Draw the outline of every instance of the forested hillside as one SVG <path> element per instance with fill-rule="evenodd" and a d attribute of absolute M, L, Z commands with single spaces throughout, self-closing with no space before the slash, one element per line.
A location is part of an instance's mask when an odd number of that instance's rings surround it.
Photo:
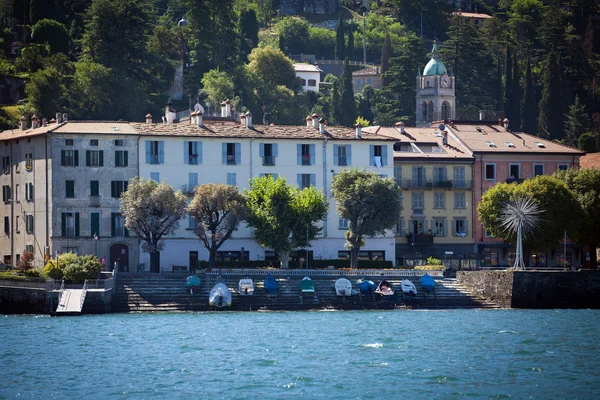
<path fill-rule="evenodd" d="M 496 111 L 510 118 L 512 127 L 594 151 L 599 145 L 600 6 L 596 0 L 502 0 L 498 2 L 474 1 L 477 12 L 492 15 L 479 30 L 445 0 L 372 0 L 370 13 L 356 6 L 353 1 L 343 1 L 337 14 L 282 16 L 278 0 L 1 0 L 0 5 L 0 80 L 24 80 L 26 104 L 0 109 L 0 128 L 14 127 L 20 114 L 50 118 L 59 110 L 79 119 L 142 120 L 147 112 L 160 116 L 176 73 L 183 64 L 183 99 L 173 103 L 179 112 L 198 100 L 213 107 L 226 97 L 232 99 L 237 110 L 252 110 L 258 123 L 263 119 L 280 124 L 301 124 L 308 113 L 317 112 L 333 124 L 352 125 L 358 116 L 371 123 L 390 125 L 401 120 L 414 125 L 416 76 L 427 62 L 434 38 L 440 47 L 440 57 L 450 73 L 456 77 L 457 118 L 473 119 L 480 110 Z M 352 91 L 351 74 L 356 67 L 344 66 L 342 76 L 327 76 L 332 88 L 318 93 L 300 91 L 289 54 L 314 54 L 317 59 L 362 60 L 366 35 L 366 61 L 378 64 L 383 72 L 383 87 L 378 90 L 366 85 L 359 94 Z M 311 8 L 298 0 L 297 9 Z M 322 21 L 334 21 L 333 26 Z"/>

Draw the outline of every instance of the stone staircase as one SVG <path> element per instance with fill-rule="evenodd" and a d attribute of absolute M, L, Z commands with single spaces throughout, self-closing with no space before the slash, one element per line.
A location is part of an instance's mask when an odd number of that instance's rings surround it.
<path fill-rule="evenodd" d="M 455 279 L 436 279 L 435 293 L 425 294 L 417 277 L 408 278 L 417 286 L 418 296 L 404 300 L 400 288 L 401 278 L 392 278 L 386 279 L 396 288 L 396 301 L 384 301 L 372 295 L 356 295 L 349 297 L 336 296 L 334 289 L 335 276 L 319 276 L 311 277 L 315 284 L 315 295 L 302 295 L 300 288 L 301 275 L 287 277 L 275 276 L 279 284 L 279 290 L 276 296 L 269 296 L 263 288 L 264 275 L 250 276 L 254 281 L 255 291 L 254 296 L 240 296 L 237 289 L 239 280 L 248 276 L 239 275 L 223 275 L 223 279 L 232 292 L 232 305 L 228 310 L 300 310 L 323 309 L 384 309 L 391 308 L 435 309 L 472 308 L 498 308 L 498 306 L 457 283 Z M 186 278 L 189 273 L 159 274 L 130 274 L 122 273 L 117 278 L 116 294 L 112 309 L 117 312 L 172 311 L 206 311 L 215 309 L 208 305 L 208 296 L 217 279 L 216 275 L 201 275 L 201 287 L 195 289 L 192 295 L 185 286 Z M 350 279 L 354 288 L 358 290 L 357 279 Z M 383 277 L 365 277 L 376 282 Z"/>

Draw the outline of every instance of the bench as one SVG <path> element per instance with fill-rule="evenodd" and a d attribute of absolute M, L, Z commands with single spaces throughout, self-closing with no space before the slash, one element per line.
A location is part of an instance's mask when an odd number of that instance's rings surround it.
<path fill-rule="evenodd" d="M 189 270 L 188 269 L 188 267 L 184 265 L 173 265 L 172 268 L 172 272 L 185 271 Z"/>

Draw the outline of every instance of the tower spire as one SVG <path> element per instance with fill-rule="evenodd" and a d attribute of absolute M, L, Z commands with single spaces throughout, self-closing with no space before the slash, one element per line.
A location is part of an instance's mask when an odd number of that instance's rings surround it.
<path fill-rule="evenodd" d="M 439 54 L 437 45 L 436 40 L 434 40 L 432 50 L 432 57 L 433 59 L 437 59 L 439 58 Z"/>

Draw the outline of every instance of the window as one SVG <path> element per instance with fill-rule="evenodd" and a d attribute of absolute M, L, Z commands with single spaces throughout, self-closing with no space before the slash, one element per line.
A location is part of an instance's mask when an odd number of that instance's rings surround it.
<path fill-rule="evenodd" d="M 375 251 L 361 250 L 358 254 L 358 260 L 385 260 L 385 251 Z M 338 259 L 350 260 L 350 251 L 338 251 Z"/>
<path fill-rule="evenodd" d="M 412 179 L 411 184 L 410 186 L 414 188 L 424 188 L 426 183 L 426 172 L 424 167 L 417 166 L 413 166 L 412 169 Z"/>
<path fill-rule="evenodd" d="M 568 170 L 569 167 L 568 164 L 558 164 L 558 170 L 560 171 L 564 171 Z"/>
<path fill-rule="evenodd" d="M 236 186 L 237 185 L 236 180 L 236 173 L 227 173 L 227 184 L 232 186 Z"/>
<path fill-rule="evenodd" d="M 454 187 L 459 188 L 464 188 L 466 187 L 465 174 L 465 167 L 463 166 L 456 166 L 458 167 L 454 167 Z"/>
<path fill-rule="evenodd" d="M 128 165 L 128 151 L 124 150 L 116 150 L 115 153 L 115 167 L 127 167 Z"/>
<path fill-rule="evenodd" d="M 128 181 L 111 181 L 111 197 L 116 198 L 120 198 L 123 192 L 127 191 Z"/>
<path fill-rule="evenodd" d="M 297 174 L 298 185 L 300 189 L 302 189 L 307 188 L 311 186 L 316 186 L 316 174 Z"/>
<path fill-rule="evenodd" d="M 492 233 L 490 233 L 492 232 L 486 229 L 485 232 L 485 237 L 488 238 L 492 238 L 494 237 Z"/>
<path fill-rule="evenodd" d="M 434 195 L 434 208 L 445 208 L 445 193 L 443 192 L 435 192 Z"/>
<path fill-rule="evenodd" d="M 164 141 L 152 141 L 146 140 L 146 164 L 164 164 Z"/>
<path fill-rule="evenodd" d="M 302 86 L 306 86 L 306 80 L 302 78 L 300 78 L 301 80 L 301 84 Z"/>
<path fill-rule="evenodd" d="M 195 141 L 184 141 L 184 164 L 196 165 L 201 164 L 202 160 L 202 143 Z"/>
<path fill-rule="evenodd" d="M 20 233 L 20 217 L 18 216 L 16 216 L 15 221 L 15 229 L 16 233 Z"/>
<path fill-rule="evenodd" d="M 343 230 L 347 230 L 349 225 L 348 220 L 343 218 L 339 218 L 339 220 L 338 229 Z"/>
<path fill-rule="evenodd" d="M 198 173 L 188 173 L 188 193 L 193 193 L 198 185 Z"/>
<path fill-rule="evenodd" d="M 33 183 L 27 183 L 25 186 L 25 200 L 28 201 L 33 201 L 33 192 L 34 186 L 33 188 Z"/>
<path fill-rule="evenodd" d="M 405 222 L 403 219 L 399 219 L 401 220 L 398 220 L 393 230 L 396 236 L 404 236 L 405 234 Z"/>
<path fill-rule="evenodd" d="M 424 207 L 424 193 L 422 192 L 413 192 L 412 195 L 412 208 L 415 209 L 423 209 Z"/>
<path fill-rule="evenodd" d="M 98 140 L 96 139 L 91 139 L 90 142 L 90 146 L 98 146 Z"/>
<path fill-rule="evenodd" d="M 402 182 L 402 167 L 399 165 L 395 165 L 394 168 L 394 177 L 395 181 L 398 186 L 401 186 Z"/>
<path fill-rule="evenodd" d="M 454 219 L 454 235 L 457 236 L 462 237 L 466 237 L 467 235 L 467 220 L 465 219 Z"/>
<path fill-rule="evenodd" d="M 298 157 L 297 164 L 300 165 L 315 165 L 315 144 L 297 144 L 297 159 Z"/>
<path fill-rule="evenodd" d="M 465 208 L 466 206 L 465 193 L 463 192 L 455 192 L 454 195 L 454 208 Z"/>
<path fill-rule="evenodd" d="M 156 182 L 160 183 L 160 174 L 157 172 L 151 172 L 150 175 L 150 179 Z"/>
<path fill-rule="evenodd" d="M 559 266 L 562 266 L 566 264 L 567 266 L 571 266 L 572 264 L 572 252 L 567 252 L 566 255 L 566 259 L 564 256 L 564 252 L 557 252 L 556 255 L 556 261 Z"/>
<path fill-rule="evenodd" d="M 65 145 L 68 146 L 73 146 L 74 142 L 73 143 L 73 139 L 65 139 Z"/>
<path fill-rule="evenodd" d="M 433 179 L 434 183 L 438 183 L 447 181 L 447 171 L 445 167 L 434 167 L 433 170 Z"/>
<path fill-rule="evenodd" d="M 31 171 L 33 167 L 33 153 L 26 153 L 25 156 L 25 165 L 26 171 Z"/>
<path fill-rule="evenodd" d="M 3 157 L 2 158 L 3 172 L 6 174 L 10 173 L 10 158 L 9 156 L 5 156 Z"/>
<path fill-rule="evenodd" d="M 485 164 L 485 179 L 488 180 L 496 180 L 496 165 L 494 164 Z"/>
<path fill-rule="evenodd" d="M 347 166 L 351 165 L 351 145 L 334 145 L 334 165 L 343 166 Z"/>
<path fill-rule="evenodd" d="M 75 196 L 75 184 L 74 180 L 69 180 L 65 181 L 66 194 L 66 198 L 74 198 Z"/>
<path fill-rule="evenodd" d="M 249 260 L 249 250 L 242 251 L 217 251 L 216 256 L 216 261 L 232 261 Z M 265 251 L 265 260 L 266 258 L 267 251 Z"/>
<path fill-rule="evenodd" d="M 356 82 L 358 87 L 360 88 L 362 85 L 362 79 L 357 79 Z"/>
<path fill-rule="evenodd" d="M 5 216 L 4 219 L 4 231 L 6 235 L 9 235 L 10 233 L 10 218 L 7 216 Z"/>
<path fill-rule="evenodd" d="M 371 85 L 371 79 L 366 79 L 366 85 Z"/>
<path fill-rule="evenodd" d="M 79 213 L 63 212 L 62 215 L 62 219 L 61 223 L 62 227 L 62 237 L 79 237 Z"/>
<path fill-rule="evenodd" d="M 102 167 L 103 165 L 103 151 L 93 150 L 87 150 L 86 153 L 86 166 L 93 167 Z"/>
<path fill-rule="evenodd" d="M 223 157 L 222 163 L 228 165 L 237 165 L 241 164 L 241 143 L 222 143 L 222 159 Z"/>
<path fill-rule="evenodd" d="M 79 161 L 78 150 L 61 150 L 61 166 L 79 166 Z"/>
<path fill-rule="evenodd" d="M 370 145 L 370 165 L 378 167 L 385 166 L 387 165 L 387 146 L 377 145 Z"/>
<path fill-rule="evenodd" d="M 95 235 L 100 238 L 100 213 L 98 212 L 93 212 L 91 213 L 90 214 L 90 236 L 92 237 Z"/>
<path fill-rule="evenodd" d="M 99 196 L 99 181 L 90 181 L 90 196 Z"/>
<path fill-rule="evenodd" d="M 510 164 L 509 167 L 509 174 L 510 174 L 509 178 L 514 179 L 520 179 L 520 165 L 518 164 Z"/>
<path fill-rule="evenodd" d="M 484 265 L 488 267 L 497 266 L 500 264 L 499 259 L 499 253 L 497 252 L 492 252 L 491 249 L 484 249 Z"/>
<path fill-rule="evenodd" d="M 125 227 L 124 222 L 124 216 L 118 213 L 111 213 L 111 233 L 112 237 L 125 237 L 129 236 L 128 231 Z"/>
<path fill-rule="evenodd" d="M 432 233 L 436 236 L 447 236 L 446 220 L 442 219 L 437 219 L 432 221 L 432 228 L 433 232 Z"/>
<path fill-rule="evenodd" d="M 32 214 L 28 214 L 25 216 L 26 228 L 26 233 L 31 234 L 34 232 L 34 217 Z"/>
<path fill-rule="evenodd" d="M 316 80 L 314 79 L 309 79 L 308 82 L 308 86 L 311 87 L 316 87 Z"/>
<path fill-rule="evenodd" d="M 271 166 L 275 165 L 275 158 L 278 154 L 277 144 L 265 143 L 260 143 L 259 146 L 259 154 L 263 159 L 263 165 L 267 166 Z"/>
<path fill-rule="evenodd" d="M 20 186 L 19 184 L 16 184 L 15 189 L 15 201 L 18 202 L 19 202 L 19 198 Z"/>
<path fill-rule="evenodd" d="M 2 193 L 3 201 L 6 203 L 11 201 L 11 188 L 9 185 L 5 185 L 4 184 Z"/>
<path fill-rule="evenodd" d="M 115 146 L 124 146 L 124 140 L 120 139 L 116 139 L 114 142 Z"/>
<path fill-rule="evenodd" d="M 191 215 L 188 214 L 188 228 L 186 229 L 194 230 L 198 227 L 198 223 L 195 218 Z"/>
<path fill-rule="evenodd" d="M 544 175 L 544 165 L 542 164 L 534 164 L 534 177 L 541 175 Z"/>

